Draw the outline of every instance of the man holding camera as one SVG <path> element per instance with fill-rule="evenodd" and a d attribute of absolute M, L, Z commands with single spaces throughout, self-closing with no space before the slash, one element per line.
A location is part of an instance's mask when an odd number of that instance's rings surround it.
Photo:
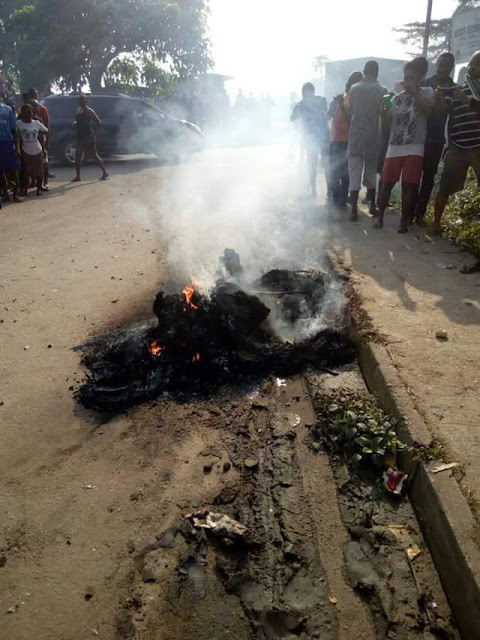
<path fill-rule="evenodd" d="M 445 52 L 438 57 L 436 74 L 422 82 L 422 87 L 431 87 L 435 92 L 435 100 L 432 114 L 428 120 L 424 154 L 423 173 L 415 214 L 415 222 L 422 227 L 426 226 L 424 219 L 426 211 L 434 184 L 435 178 L 445 145 L 445 132 L 448 110 L 444 98 L 453 97 L 455 83 L 450 76 L 455 66 L 455 58 L 453 53 Z"/>
<path fill-rule="evenodd" d="M 480 51 L 477 51 L 470 60 L 464 87 L 455 86 L 451 103 L 449 130 L 450 144 L 445 157 L 444 168 L 435 205 L 435 212 L 434 233 L 440 233 L 440 225 L 442 216 L 450 195 L 462 190 L 464 186 L 469 167 L 473 168 L 478 182 L 480 185 Z"/>

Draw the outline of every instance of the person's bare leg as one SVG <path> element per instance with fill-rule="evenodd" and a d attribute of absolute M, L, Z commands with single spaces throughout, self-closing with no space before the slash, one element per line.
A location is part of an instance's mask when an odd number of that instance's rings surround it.
<path fill-rule="evenodd" d="M 384 214 L 389 202 L 390 198 L 391 192 L 395 184 L 394 182 L 382 182 L 382 189 L 379 195 L 379 208 L 378 217 L 376 223 L 374 224 L 374 228 L 379 229 L 383 229 L 384 218 Z"/>
<path fill-rule="evenodd" d="M 36 182 L 37 191 L 36 194 L 37 196 L 41 196 L 43 195 L 42 188 L 43 177 L 37 177 Z"/>
<path fill-rule="evenodd" d="M 318 156 L 318 151 L 316 150 L 309 149 L 307 159 L 308 164 L 309 176 L 312 197 L 316 197 L 317 193 L 317 178 Z"/>
<path fill-rule="evenodd" d="M 101 180 L 105 180 L 109 177 L 107 172 L 106 172 L 104 164 L 102 160 L 98 154 L 98 152 L 95 144 L 92 149 L 94 157 L 98 167 L 101 169 L 102 173 Z"/>
<path fill-rule="evenodd" d="M 20 183 L 20 178 L 19 173 L 20 172 L 16 171 L 10 175 L 11 180 L 13 184 L 13 200 L 18 203 L 22 202 L 22 199 L 18 195 Z"/>
<path fill-rule="evenodd" d="M 42 190 L 44 191 L 48 191 L 49 187 L 48 188 L 49 176 L 49 171 L 48 164 L 46 161 L 44 164 L 43 170 L 44 168 L 43 175 L 43 181 Z"/>
<path fill-rule="evenodd" d="M 76 175 L 72 182 L 80 182 L 81 180 L 81 161 L 83 153 L 83 148 L 82 146 L 77 144 L 77 145 L 75 149 L 75 163 Z"/>
<path fill-rule="evenodd" d="M 4 173 L 0 173 L 0 189 L 1 195 L 0 197 L 7 203 L 10 199 L 8 193 L 8 188 L 6 175 Z"/>
<path fill-rule="evenodd" d="M 439 192 L 436 199 L 435 204 L 434 223 L 432 229 L 432 231 L 435 235 L 440 234 L 441 228 L 441 221 L 449 196 Z"/>
<path fill-rule="evenodd" d="M 22 182 L 21 186 L 23 190 L 23 194 L 24 196 L 28 196 L 28 191 L 29 185 L 31 178 L 27 174 L 25 170 L 22 173 L 21 182 Z"/>

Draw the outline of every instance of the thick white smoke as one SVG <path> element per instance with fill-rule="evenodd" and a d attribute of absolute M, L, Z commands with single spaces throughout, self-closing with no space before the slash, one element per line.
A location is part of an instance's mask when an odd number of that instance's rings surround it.
<path fill-rule="evenodd" d="M 168 262 L 174 286 L 189 282 L 192 276 L 203 282 L 207 290 L 215 285 L 219 258 L 226 248 L 232 248 L 240 254 L 245 282 L 251 282 L 273 268 L 298 270 L 322 268 L 326 250 L 327 208 L 302 199 L 300 195 L 305 186 L 300 174 L 299 160 L 292 161 L 289 145 L 273 144 L 266 146 L 209 149 L 190 161 L 171 170 L 169 180 L 163 184 L 159 201 L 160 217 L 160 232 L 167 241 Z M 340 309 L 344 302 L 339 288 L 333 285 L 327 293 L 325 313 L 318 317 L 299 322 L 295 328 L 279 325 L 275 328 L 285 339 L 296 340 L 312 335 L 325 326 L 327 312 Z M 321 174 L 319 183 L 325 180 Z"/>

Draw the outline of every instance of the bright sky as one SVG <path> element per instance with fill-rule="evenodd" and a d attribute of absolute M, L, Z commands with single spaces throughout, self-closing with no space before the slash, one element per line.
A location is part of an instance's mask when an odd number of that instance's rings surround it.
<path fill-rule="evenodd" d="M 326 55 L 332 60 L 368 56 L 404 58 L 406 54 L 391 28 L 409 22 L 425 20 L 427 0 L 330 0 L 210 0 L 211 12 L 210 29 L 217 72 L 236 77 L 234 86 L 258 93 L 287 94 L 313 76 L 312 59 L 317 55 Z M 449 17 L 457 5 L 456 0 L 433 0 L 433 18 Z"/>

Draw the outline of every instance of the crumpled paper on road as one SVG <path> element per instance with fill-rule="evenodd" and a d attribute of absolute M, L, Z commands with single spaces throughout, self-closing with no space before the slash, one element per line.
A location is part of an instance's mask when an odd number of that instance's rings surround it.
<path fill-rule="evenodd" d="M 200 512 L 192 515 L 194 527 L 208 529 L 220 537 L 225 537 L 235 539 L 244 538 L 248 530 L 246 526 L 224 514 L 211 512 Z"/>

